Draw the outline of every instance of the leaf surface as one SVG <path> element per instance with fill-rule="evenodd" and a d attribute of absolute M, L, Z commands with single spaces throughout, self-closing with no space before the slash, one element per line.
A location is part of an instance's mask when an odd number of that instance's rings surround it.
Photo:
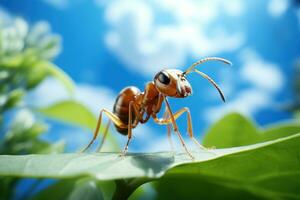
<path fill-rule="evenodd" d="M 256 129 L 254 125 L 237 115 L 231 115 L 228 121 L 240 123 L 239 129 L 228 126 L 224 130 L 217 127 L 214 130 L 228 132 L 229 137 L 233 137 L 233 133 L 243 133 L 242 127 L 252 130 L 251 136 L 245 137 L 253 141 L 267 141 L 251 145 L 211 150 L 192 150 L 195 160 L 191 160 L 186 153 L 161 152 L 157 153 L 132 153 L 120 158 L 119 153 L 104 153 L 82 154 L 78 153 L 66 154 L 32 155 L 16 156 L 0 155 L 0 175 L 6 177 L 58 178 L 56 179 L 78 178 L 82 179 L 91 178 L 92 182 L 78 182 L 69 189 L 70 198 L 82 198 L 82 191 L 88 190 L 91 198 L 97 198 L 104 197 L 102 183 L 114 180 L 118 183 L 126 183 L 125 187 L 133 189 L 146 182 L 155 181 L 155 189 L 158 195 L 158 199 L 256 199 L 300 199 L 300 192 L 299 188 L 300 182 L 300 139 L 299 126 L 295 124 L 282 124 L 262 129 Z M 226 140 L 227 143 L 218 143 L 222 145 L 240 145 L 247 141 L 243 136 L 236 140 Z M 109 199 L 112 192 L 105 192 L 105 199 Z M 124 191 L 119 186 L 117 191 Z M 108 191 L 113 189 L 110 185 Z M 212 130 L 212 134 L 217 133 Z"/>
<path fill-rule="evenodd" d="M 191 160 L 186 153 L 178 153 L 174 156 L 171 152 L 149 153 L 133 153 L 129 154 L 125 157 L 120 157 L 118 153 L 101 153 L 85 154 L 81 153 L 63 154 L 35 155 L 12 156 L 8 155 L 0 155 L 0 175 L 5 176 L 35 177 L 40 178 L 68 178 L 84 176 L 90 176 L 99 180 L 111 180 L 129 178 L 159 178 L 165 174 L 192 173 L 199 173 L 201 170 L 201 174 L 217 176 L 228 179 L 240 180 L 241 179 L 256 180 L 273 175 L 298 172 L 300 169 L 299 149 L 300 133 L 295 135 L 273 141 L 247 146 L 223 149 L 193 151 L 196 160 Z"/>

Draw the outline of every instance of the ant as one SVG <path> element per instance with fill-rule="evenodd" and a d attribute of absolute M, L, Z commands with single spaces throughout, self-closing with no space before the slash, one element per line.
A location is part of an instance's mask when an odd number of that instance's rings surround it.
<path fill-rule="evenodd" d="M 192 93 L 192 88 L 185 76 L 192 72 L 196 72 L 209 81 L 218 91 L 223 101 L 225 102 L 225 98 L 219 86 L 209 76 L 194 68 L 197 66 L 208 61 L 220 61 L 231 66 L 231 62 L 225 59 L 216 57 L 209 57 L 200 60 L 191 65 L 188 69 L 183 72 L 176 69 L 166 69 L 162 70 L 156 74 L 153 81 L 147 83 L 145 87 L 145 91 L 141 92 L 137 87 L 131 86 L 124 88 L 119 94 L 115 102 L 112 113 L 106 109 L 102 109 L 100 112 L 96 128 L 92 139 L 83 151 L 87 150 L 90 147 L 97 137 L 101 123 L 103 113 L 106 114 L 109 120 L 104 131 L 103 138 L 99 147 L 99 152 L 103 145 L 111 122 L 113 122 L 118 132 L 124 135 L 127 135 L 128 139 L 122 155 L 125 156 L 128 150 L 128 147 L 132 137 L 132 129 L 136 127 L 139 123 L 144 124 L 152 117 L 155 122 L 160 125 L 167 125 L 168 129 L 168 139 L 171 136 L 170 131 L 171 131 L 170 124 L 172 124 L 174 132 L 177 134 L 186 152 L 192 159 L 194 158 L 187 148 L 177 126 L 176 119 L 180 117 L 183 113 L 187 112 L 187 131 L 189 136 L 196 145 L 203 149 L 206 149 L 193 137 L 192 122 L 191 115 L 189 109 L 185 107 L 174 113 L 171 110 L 167 97 L 182 98 L 189 97 Z M 161 109 L 163 101 L 165 102 L 166 108 L 163 118 L 158 118 L 157 115 Z"/>

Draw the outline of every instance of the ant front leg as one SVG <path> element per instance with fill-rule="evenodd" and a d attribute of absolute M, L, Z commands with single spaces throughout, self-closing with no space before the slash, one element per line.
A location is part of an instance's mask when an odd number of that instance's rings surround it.
<path fill-rule="evenodd" d="M 187 114 L 188 119 L 187 122 L 187 131 L 189 135 L 189 136 L 194 143 L 202 149 L 207 150 L 207 148 L 206 148 L 197 141 L 193 134 L 192 124 L 192 120 L 189 108 L 185 107 L 183 108 L 174 114 L 174 118 L 176 119 L 180 117 L 182 114 L 186 112 Z"/>
<path fill-rule="evenodd" d="M 170 124 L 166 124 L 167 128 L 167 134 L 170 146 L 173 153 L 174 153 L 174 147 L 171 136 L 171 128 Z M 162 103 L 164 99 L 164 96 L 161 94 L 159 94 L 158 100 L 156 106 L 154 108 L 154 113 L 160 112 L 158 111 L 161 109 Z M 167 120 L 169 117 L 169 112 L 167 108 L 166 107 L 163 115 L 163 119 Z"/>
<path fill-rule="evenodd" d="M 173 153 L 174 153 L 174 146 L 172 141 L 171 132 L 171 127 L 168 123 L 166 126 L 167 126 L 167 134 L 170 146 Z M 169 116 L 167 108 L 166 108 L 163 116 L 163 120 L 164 118 L 165 120 L 169 118 Z"/>
<path fill-rule="evenodd" d="M 206 148 L 197 141 L 193 134 L 192 123 L 191 115 L 189 109 L 185 107 L 181 109 L 180 110 L 173 114 L 175 120 L 177 120 L 182 114 L 187 113 L 188 118 L 187 123 L 187 131 L 191 140 L 199 147 L 204 150 L 207 150 L 207 148 Z M 168 120 L 171 121 L 171 119 Z"/>
<path fill-rule="evenodd" d="M 170 117 L 169 119 L 158 119 L 156 115 L 157 114 L 153 114 L 152 116 L 155 122 L 159 124 L 162 124 L 167 125 L 171 123 L 172 123 L 174 132 L 177 134 L 182 144 L 182 145 L 187 153 L 191 158 L 192 159 L 194 159 L 193 155 L 191 154 L 187 148 L 182 136 L 180 132 L 179 131 L 178 126 L 177 126 L 175 118 L 172 112 L 169 104 L 165 96 L 164 99 L 166 103 L 166 107 L 169 113 Z"/>

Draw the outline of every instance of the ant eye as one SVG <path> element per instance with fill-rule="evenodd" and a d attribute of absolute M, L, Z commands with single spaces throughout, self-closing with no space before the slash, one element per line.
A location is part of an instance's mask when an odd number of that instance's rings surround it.
<path fill-rule="evenodd" d="M 170 79 L 165 73 L 161 72 L 158 74 L 158 80 L 162 83 L 166 85 L 168 85 L 170 83 Z"/>

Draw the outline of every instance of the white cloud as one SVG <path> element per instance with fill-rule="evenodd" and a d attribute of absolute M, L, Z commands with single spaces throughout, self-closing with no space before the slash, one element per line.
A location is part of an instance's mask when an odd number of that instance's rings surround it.
<path fill-rule="evenodd" d="M 213 121 L 231 112 L 238 112 L 243 114 L 247 116 L 250 116 L 259 110 L 267 107 L 272 106 L 272 102 L 270 96 L 267 94 L 256 89 L 249 89 L 240 93 L 231 101 L 227 103 L 220 106 L 213 107 L 207 110 L 205 113 L 206 118 L 210 121 Z"/>
<path fill-rule="evenodd" d="M 218 76 L 222 78 L 219 78 L 218 83 L 219 85 L 226 97 L 232 96 L 234 94 L 236 87 L 236 83 L 235 85 L 236 78 L 234 73 L 231 71 L 235 69 L 235 67 L 231 67 L 228 69 L 229 68 L 225 69 L 224 68 L 219 70 L 218 72 Z M 218 96 L 214 93 L 217 91 L 211 91 L 211 89 L 208 97 L 210 98 L 214 98 L 218 100 L 219 102 L 219 96 Z"/>
<path fill-rule="evenodd" d="M 75 99 L 84 104 L 98 115 L 101 108 L 106 108 L 110 110 L 112 110 L 115 99 L 118 96 L 113 91 L 107 88 L 103 87 L 97 87 L 86 84 L 79 84 L 77 88 L 77 92 L 75 98 Z"/>
<path fill-rule="evenodd" d="M 172 149 L 172 148 L 166 134 L 165 135 L 154 139 L 153 141 L 152 139 L 152 144 L 148 144 L 148 145 L 144 147 L 144 149 L 150 152 L 156 152 L 167 151 L 171 151 Z M 176 150 L 177 151 L 181 150 L 179 146 L 181 143 L 179 145 L 178 139 L 173 136 L 175 136 L 172 132 L 172 141 L 173 145 Z"/>
<path fill-rule="evenodd" d="M 239 77 L 238 81 L 233 82 L 234 79 L 228 79 L 225 85 L 230 85 L 237 84 L 241 86 L 246 86 L 246 89 L 241 89 L 243 90 L 235 95 L 235 91 L 231 91 L 229 101 L 225 105 L 208 108 L 205 112 L 206 119 L 213 121 L 217 119 L 226 114 L 234 111 L 239 112 L 245 115 L 250 116 L 262 109 L 274 106 L 274 97 L 283 87 L 285 81 L 279 66 L 263 59 L 254 51 L 250 49 L 242 51 L 241 55 L 242 65 L 239 71 L 237 71 L 235 76 Z M 234 90 L 234 87 L 229 89 Z"/>
<path fill-rule="evenodd" d="M 240 75 L 243 80 L 247 81 L 251 84 L 258 88 L 265 90 L 269 92 L 275 92 L 282 88 L 284 80 L 283 76 L 279 69 L 279 66 L 276 65 L 265 61 L 258 57 L 258 55 L 254 54 L 253 51 L 247 51 L 243 53 L 244 60 L 247 60 L 240 72 Z"/>
<path fill-rule="evenodd" d="M 153 138 L 150 142 L 145 143 L 144 147 L 139 151 L 143 151 L 154 152 L 168 151 L 172 151 L 172 147 L 170 143 L 166 131 L 165 134 L 159 137 L 157 137 Z M 185 152 L 185 150 L 177 135 L 172 130 L 171 134 L 171 138 L 174 150 L 174 152 Z M 185 131 L 181 131 L 181 133 L 183 137 L 188 150 L 195 150 L 200 149 L 199 146 L 194 143 L 185 133 Z M 198 139 L 198 135 L 194 137 L 200 142 Z"/>
<path fill-rule="evenodd" d="M 4 25 L 6 25 L 6 23 L 10 22 L 12 19 L 8 12 L 4 8 L 0 6 L 0 27 Z"/>
<path fill-rule="evenodd" d="M 269 13 L 272 17 L 279 17 L 283 15 L 287 10 L 289 5 L 289 0 L 269 0 L 267 7 L 267 9 Z"/>
<path fill-rule="evenodd" d="M 226 3 L 222 1 L 197 1 L 193 0 L 183 1 L 155 1 L 151 2 L 145 1 L 128 0 L 118 1 L 116 0 L 106 4 L 105 18 L 107 22 L 111 27 L 107 33 L 105 38 L 107 46 L 131 69 L 146 75 L 152 75 L 164 67 L 179 67 L 185 64 L 187 57 L 191 56 L 197 59 L 204 56 L 217 54 L 223 52 L 235 50 L 243 45 L 244 41 L 244 34 L 240 32 L 229 32 L 221 26 L 217 25 L 212 28 L 208 26 L 221 16 L 222 10 L 224 15 L 237 16 L 242 14 L 243 10 L 242 4 L 240 0 L 235 0 L 234 3 Z M 169 18 L 169 22 L 163 22 L 158 19 L 165 18 Z"/>
<path fill-rule="evenodd" d="M 242 1 L 238 0 L 232 0 L 228 1 L 223 1 L 224 4 L 223 4 L 225 11 L 226 9 L 227 14 L 235 17 L 239 16 L 243 13 L 244 9 L 244 7 Z"/>
<path fill-rule="evenodd" d="M 86 106 L 96 115 L 98 115 L 101 108 L 112 109 L 115 99 L 117 95 L 113 91 L 108 88 L 104 87 L 94 86 L 86 84 L 77 84 L 75 91 L 74 99 L 80 102 Z M 52 78 L 47 79 L 32 92 L 27 96 L 27 102 L 33 105 L 38 106 L 48 106 L 54 103 L 64 100 L 70 99 L 68 92 L 62 86 L 60 82 Z"/>

